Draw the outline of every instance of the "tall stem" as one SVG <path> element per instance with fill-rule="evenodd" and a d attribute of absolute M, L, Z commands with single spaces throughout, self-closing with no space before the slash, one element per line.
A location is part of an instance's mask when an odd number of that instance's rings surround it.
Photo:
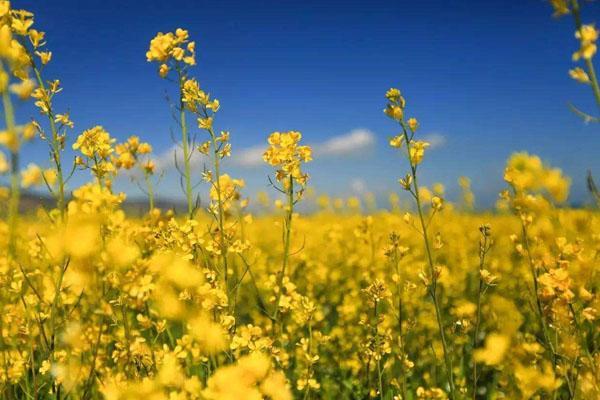
<path fill-rule="evenodd" d="M 479 278 L 478 296 L 477 300 L 476 319 L 472 342 L 472 347 L 474 350 L 477 346 L 479 337 L 479 332 L 481 320 L 481 304 L 483 293 L 485 286 L 481 273 L 484 267 L 488 246 L 488 238 L 484 232 L 483 242 L 480 248 L 480 261 L 478 270 Z M 475 400 L 477 395 L 477 387 L 478 379 L 477 362 L 473 360 L 473 372 L 472 376 L 473 384 L 473 400 Z"/>
<path fill-rule="evenodd" d="M 288 264 L 290 244 L 292 224 L 294 200 L 294 186 L 293 177 L 290 175 L 288 183 L 287 196 L 288 197 L 287 210 L 285 222 L 284 251 L 283 256 L 282 267 L 279 273 L 277 285 L 278 289 L 273 320 L 276 321 L 279 313 L 279 303 L 281 298 L 283 287 L 283 281 Z"/>
<path fill-rule="evenodd" d="M 149 211 L 151 212 L 154 208 L 154 192 L 151 178 L 149 173 L 145 172 L 144 173 L 144 177 L 146 184 L 148 196 L 149 204 Z"/>
<path fill-rule="evenodd" d="M 10 182 L 11 188 L 8 211 L 9 241 L 8 246 L 10 256 L 16 256 L 16 240 L 20 198 L 19 165 L 19 144 L 15 143 L 10 150 L 10 159 L 11 171 Z M 13 107 L 8 90 L 3 90 L 2 97 L 5 120 L 8 135 L 15 141 L 19 141 L 16 137 L 16 130 Z M 4 69 L 0 64 L 0 70 Z"/>
<path fill-rule="evenodd" d="M 381 360 L 382 354 L 379 353 L 380 351 L 379 328 L 378 330 L 379 323 L 378 302 L 376 301 L 374 305 L 375 329 L 375 334 L 377 354 L 377 360 L 376 360 L 378 380 L 378 386 L 379 396 L 380 400 L 383 400 L 384 396 L 383 389 L 383 374 L 381 366 Z"/>
<path fill-rule="evenodd" d="M 522 234 L 524 246 L 527 253 L 527 259 L 532 277 L 534 294 L 536 303 L 536 309 L 543 335 L 544 342 L 545 342 L 547 351 L 549 351 L 554 367 L 556 364 L 556 353 L 548 332 L 548 328 L 544 317 L 542 304 L 539 295 L 539 289 L 537 269 L 532 256 L 529 241 L 528 232 L 525 224 L 521 218 L 521 222 Z"/>
<path fill-rule="evenodd" d="M 223 266 L 225 287 L 228 288 L 228 271 L 227 248 L 224 229 L 224 215 L 223 202 L 220 178 L 220 161 L 219 150 L 215 134 L 212 126 L 208 131 L 210 135 L 213 149 L 215 176 L 215 183 L 217 191 L 218 211 L 218 220 L 220 235 L 220 247 Z"/>
<path fill-rule="evenodd" d="M 188 133 L 186 121 L 185 106 L 183 99 L 183 86 L 185 82 L 185 75 L 179 70 L 180 100 L 180 121 L 182 136 L 182 144 L 184 163 L 184 172 L 185 190 L 187 205 L 187 212 L 189 220 L 193 218 L 194 209 L 192 188 L 191 179 L 190 154 Z"/>
<path fill-rule="evenodd" d="M 455 400 L 455 386 L 453 376 L 452 362 L 444 329 L 437 291 L 437 280 L 429 238 L 428 234 L 427 227 L 423 213 L 419 190 L 417 171 L 417 166 L 412 161 L 410 155 L 410 139 L 406 128 L 403 122 L 400 122 L 407 148 L 407 154 L 410 165 L 415 200 L 423 237 L 431 276 L 431 283 L 428 289 L 429 293 L 434 305 L 439 333 L 443 349 L 446 375 L 450 390 L 450 399 Z"/>
<path fill-rule="evenodd" d="M 592 59 L 589 59 L 585 59 L 585 63 L 587 68 L 587 73 L 590 79 L 590 84 L 592 88 L 596 102 L 600 109 L 600 87 Z M 577 0 L 571 0 L 572 12 L 577 31 L 580 33 L 583 25 L 582 23 L 580 9 L 579 4 Z"/>
<path fill-rule="evenodd" d="M 53 162 L 54 162 L 57 175 L 57 192 L 56 197 L 57 207 L 60 212 L 61 220 L 64 220 L 65 210 L 65 183 L 62 169 L 61 154 L 61 148 L 62 146 L 55 120 L 55 115 L 50 101 L 46 98 L 45 105 L 48 111 L 47 113 L 52 135 L 52 139 L 51 146 Z M 46 87 L 42 78 L 39 70 L 32 60 L 32 68 L 35 74 L 38 85 L 43 91 L 47 95 Z"/>

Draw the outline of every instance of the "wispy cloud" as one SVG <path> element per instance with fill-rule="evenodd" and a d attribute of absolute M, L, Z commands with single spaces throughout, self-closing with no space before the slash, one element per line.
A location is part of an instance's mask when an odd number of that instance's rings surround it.
<path fill-rule="evenodd" d="M 347 133 L 333 137 L 324 142 L 313 145 L 314 150 L 316 157 L 333 156 L 344 156 L 361 153 L 362 152 L 373 147 L 375 143 L 375 136 L 373 132 L 367 129 L 355 129 Z"/>
<path fill-rule="evenodd" d="M 362 195 L 366 193 L 367 191 L 367 184 L 363 179 L 359 178 L 356 178 L 350 181 L 350 188 L 353 193 L 358 195 Z"/>
<path fill-rule="evenodd" d="M 244 167 L 255 167 L 260 165 L 264 162 L 262 156 L 265 150 L 266 146 L 264 145 L 258 145 L 241 149 L 236 152 L 232 152 L 232 156 L 231 160 L 230 160 L 232 164 Z"/>
<path fill-rule="evenodd" d="M 443 134 L 437 133 L 430 133 L 423 136 L 423 140 L 430 143 L 430 149 L 440 148 L 444 146 L 447 142 L 446 138 Z"/>
<path fill-rule="evenodd" d="M 157 170 L 167 171 L 175 168 L 176 163 L 181 168 L 183 168 L 184 162 L 183 151 L 180 143 L 172 145 L 169 149 L 158 155 L 155 162 L 156 164 Z M 203 164 L 206 160 L 206 156 L 200 153 L 195 149 L 191 149 L 190 163 L 192 167 L 197 167 Z"/>
<path fill-rule="evenodd" d="M 318 143 L 309 143 L 313 149 L 314 158 L 321 159 L 334 156 L 346 156 L 361 153 L 373 147 L 375 143 L 375 136 L 373 132 L 367 129 L 356 129 L 347 133 L 335 136 L 325 141 Z M 252 167 L 262 165 L 262 155 L 265 149 L 265 145 L 261 146 L 253 146 L 233 152 L 230 162 L 235 165 L 246 167 Z"/>
<path fill-rule="evenodd" d="M 363 153 L 373 147 L 375 143 L 375 135 L 371 130 L 359 128 L 343 134 L 332 137 L 322 142 L 314 143 L 309 143 L 313 148 L 314 157 L 318 159 L 346 156 Z M 263 164 L 262 156 L 264 152 L 266 145 L 257 145 L 239 149 L 233 149 L 232 156 L 228 161 L 228 164 L 243 167 L 255 167 Z M 180 144 L 176 144 L 158 156 L 156 162 L 158 170 L 169 170 L 175 168 L 175 158 L 180 168 L 183 164 L 183 152 Z M 190 161 L 193 167 L 198 167 L 206 162 L 206 157 L 198 152 L 194 150 Z"/>

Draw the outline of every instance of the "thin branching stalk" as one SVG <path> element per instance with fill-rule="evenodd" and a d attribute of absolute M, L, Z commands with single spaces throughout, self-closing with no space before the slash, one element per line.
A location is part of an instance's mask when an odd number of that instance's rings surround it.
<path fill-rule="evenodd" d="M 212 127 L 211 126 L 208 130 L 211 140 L 211 144 L 213 152 L 213 163 L 215 172 L 214 183 L 217 193 L 217 204 L 218 214 L 217 218 L 218 222 L 220 236 L 219 241 L 223 267 L 224 283 L 227 290 L 228 287 L 228 264 L 227 253 L 228 251 L 225 234 L 225 214 L 223 204 L 225 200 L 221 197 L 223 196 L 220 179 L 220 149 L 217 142 L 217 138 Z M 204 111 L 205 117 L 208 117 L 206 110 Z"/>
<path fill-rule="evenodd" d="M 16 240 L 20 198 L 19 163 L 19 143 L 15 143 L 10 149 L 10 187 L 11 187 L 8 211 L 8 217 L 9 239 L 8 247 L 9 253 L 12 257 L 16 256 Z M 18 142 L 15 122 L 14 111 L 8 88 L 2 92 L 2 97 L 5 121 L 8 136 L 13 138 L 14 141 Z M 4 73 L 4 66 L 0 62 L 0 73 Z"/>
<path fill-rule="evenodd" d="M 155 207 L 154 191 L 151 176 L 151 174 L 145 171 L 144 172 L 144 179 L 146 184 L 146 188 L 149 204 L 149 211 L 151 212 Z"/>
<path fill-rule="evenodd" d="M 376 360 L 378 380 L 378 388 L 379 396 L 380 400 L 383 400 L 384 396 L 383 391 L 383 373 L 381 364 L 381 360 L 382 354 L 380 354 L 381 349 L 380 348 L 379 325 L 379 312 L 378 307 L 379 303 L 377 300 L 374 304 L 374 309 L 375 325 L 374 329 L 376 344 L 375 346 L 377 350 Z"/>
<path fill-rule="evenodd" d="M 289 260 L 290 245 L 292 226 L 294 207 L 294 183 L 292 175 L 290 175 L 286 190 L 287 200 L 286 215 L 284 225 L 284 250 L 281 270 L 279 272 L 277 282 L 277 293 L 273 318 L 276 322 L 279 314 L 279 303 L 282 295 L 284 279 Z"/>
<path fill-rule="evenodd" d="M 521 224 L 522 238 L 525 250 L 527 254 L 527 260 L 530 270 L 533 286 L 536 308 L 536 313 L 538 317 L 539 323 L 542 329 L 543 338 L 546 349 L 549 352 L 550 358 L 554 366 L 556 365 L 556 357 L 557 355 L 555 351 L 554 346 L 550 339 L 549 330 L 544 316 L 542 302 L 539 293 L 539 288 L 537 267 L 535 265 L 531 250 L 527 225 L 521 216 L 520 218 Z"/>
<path fill-rule="evenodd" d="M 403 322 L 404 314 L 402 292 L 402 282 L 400 272 L 398 249 L 396 247 L 393 254 L 393 260 L 398 281 L 397 285 L 397 311 L 398 333 L 398 342 L 400 353 L 404 361 L 405 355 L 405 349 L 403 331 Z M 403 398 L 407 397 L 406 387 L 407 375 L 406 368 L 402 368 L 402 376 L 401 387 Z"/>
<path fill-rule="evenodd" d="M 182 136 L 182 147 L 184 167 L 183 176 L 185 184 L 185 191 L 187 206 L 187 214 L 189 219 L 193 218 L 194 211 L 193 190 L 191 180 L 190 149 L 186 117 L 183 89 L 186 77 L 180 67 L 178 67 L 179 89 L 180 92 L 179 111 L 180 124 Z"/>
<path fill-rule="evenodd" d="M 52 160 L 54 164 L 57 175 L 57 190 L 55 195 L 58 209 L 62 220 L 64 220 L 66 206 L 65 197 L 65 180 L 63 174 L 61 155 L 62 147 L 61 139 L 56 125 L 55 116 L 51 101 L 50 102 L 46 96 L 44 97 L 45 107 L 48 109 L 46 114 L 48 118 L 52 136 L 52 139 L 50 144 L 51 148 Z M 41 75 L 41 72 L 33 60 L 33 58 L 30 54 L 32 68 L 36 77 L 37 83 L 44 93 L 47 93 L 46 87 Z"/>
<path fill-rule="evenodd" d="M 600 109 L 600 87 L 593 62 L 591 58 L 585 58 L 585 62 L 587 71 L 590 81 L 590 85 L 592 89 L 598 108 Z M 579 4 L 577 0 L 571 0 L 571 9 L 577 31 L 581 32 L 583 26 L 581 17 L 580 8 Z"/>
<path fill-rule="evenodd" d="M 407 128 L 404 122 L 401 120 L 402 133 L 405 140 L 407 152 L 407 157 L 409 161 L 412 180 L 413 196 L 415 200 L 421 228 L 421 232 L 424 242 L 429 269 L 431 278 L 431 282 L 428 286 L 428 291 L 434 305 L 439 333 L 443 348 L 445 369 L 447 379 L 450 390 L 450 398 L 455 400 L 455 388 L 452 363 L 449 347 L 444 330 L 439 297 L 437 289 L 437 273 L 434 263 L 427 226 L 423 213 L 423 209 L 420 196 L 417 172 L 417 166 L 411 161 L 410 150 L 410 146 L 411 138 L 409 137 Z"/>
<path fill-rule="evenodd" d="M 481 320 L 482 300 L 487 285 L 483 278 L 482 272 L 484 271 L 486 256 L 490 247 L 489 236 L 486 225 L 480 228 L 482 235 L 479 247 L 479 256 L 478 279 L 479 277 L 476 314 L 476 318 L 472 341 L 472 348 L 475 349 L 478 345 Z M 477 386 L 479 377 L 477 361 L 473 360 L 472 383 L 473 383 L 472 396 L 473 400 L 475 400 L 477 396 Z"/>

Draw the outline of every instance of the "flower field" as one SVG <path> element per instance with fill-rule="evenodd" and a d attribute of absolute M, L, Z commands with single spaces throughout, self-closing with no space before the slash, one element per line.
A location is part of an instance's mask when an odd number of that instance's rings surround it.
<path fill-rule="evenodd" d="M 430 148 L 402 92 L 394 87 L 381 95 L 382 119 L 389 119 L 389 145 L 397 154 L 397 168 L 389 171 L 390 204 L 383 208 L 359 198 L 341 199 L 313 192 L 305 166 L 313 160 L 313 150 L 297 131 L 265 133 L 263 161 L 273 169 L 267 181 L 272 192 L 251 198 L 244 194 L 244 178 L 230 176 L 223 161 L 232 155 L 230 133 L 218 130 L 220 102 L 196 79 L 196 43 L 185 28 L 156 35 L 139 59 L 176 89 L 179 96 L 174 106 L 181 159 L 176 165 L 185 195 L 185 209 L 181 213 L 155 207 L 158 172 L 151 145 L 135 135 L 120 143 L 102 125 L 81 129 L 53 102 L 62 90 L 60 82 L 44 73 L 53 56 L 32 14 L 0 0 L 0 87 L 4 125 L 0 134 L 0 172 L 3 176 L 0 198 L 0 398 L 7 399 L 287 400 L 292 399 L 600 399 L 600 213 L 597 208 L 569 207 L 570 178 L 532 153 L 516 152 L 506 161 L 503 190 L 493 211 L 476 210 L 469 178 L 460 178 L 460 200 L 446 201 L 443 185 L 422 186 L 419 179 Z M 597 28 L 579 23 L 576 33 L 582 47 L 572 57 L 583 66 L 571 70 L 572 77 L 598 91 L 592 60 L 596 52 Z M 147 195 L 147 212 L 141 218 L 126 214 L 122 208 L 127 196 L 112 188 L 116 177 L 134 173 Z M 20 206 L 22 190 L 38 186 L 53 198 L 53 207 L 24 212 Z M 21 168 L 28 141 L 47 142 L 50 159 Z M 39 112 L 33 122 L 15 120 L 14 103 L 32 102 Z M 577 1 L 552 1 L 557 13 L 580 13 Z M 201 172 L 190 161 L 195 152 L 210 161 Z M 208 197 L 201 203 L 193 176 L 200 176 Z M 69 184 L 74 173 L 88 176 L 88 182 L 76 188 Z M 67 147 L 78 155 L 73 160 L 65 155 Z M 399 203 L 399 194 L 411 204 Z"/>

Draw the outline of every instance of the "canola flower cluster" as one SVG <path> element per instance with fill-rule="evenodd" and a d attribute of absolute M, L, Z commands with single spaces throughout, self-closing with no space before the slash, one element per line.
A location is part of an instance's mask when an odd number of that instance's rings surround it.
<path fill-rule="evenodd" d="M 160 77 L 174 76 L 181 139 L 176 159 L 188 207 L 183 215 L 154 207 L 154 185 L 158 178 L 151 145 L 134 136 L 119 144 L 102 126 L 87 128 L 74 139 L 67 134 L 75 127 L 68 114 L 56 111 L 52 98 L 62 90 L 58 81 L 43 77 L 53 54 L 46 48 L 44 33 L 34 28 L 34 15 L 0 0 L 0 90 L 5 128 L 0 133 L 0 173 L 8 175 L 9 187 L 0 189 L 0 397 L 7 399 L 209 400 L 367 399 L 600 399 L 600 277 L 600 214 L 596 210 L 567 208 L 570 179 L 535 155 L 517 152 L 508 159 L 504 174 L 505 187 L 494 212 L 473 212 L 475 200 L 468 177 L 459 178 L 463 194 L 456 204 L 445 199 L 443 185 L 423 186 L 418 178 L 430 144 L 420 136 L 418 119 L 408 116 L 407 101 L 398 89 L 387 90 L 384 112 L 391 120 L 389 145 L 397 152 L 404 172 L 392 191 L 405 193 L 412 205 L 401 204 L 397 193 L 390 194 L 390 210 L 375 210 L 372 197 L 341 199 L 313 193 L 304 165 L 312 160 L 312 151 L 296 130 L 269 134 L 262 159 L 273 168 L 275 201 L 263 193 L 253 200 L 243 196 L 244 181 L 223 172 L 222 160 L 231 155 L 230 132 L 215 130 L 220 103 L 192 76 L 196 46 L 185 29 L 158 34 L 150 43 L 146 61 L 159 63 Z M 116 176 L 135 171 L 149 199 L 147 214 L 136 219 L 121 209 L 126 196 L 112 189 Z M 20 189 L 43 184 L 56 202 L 51 209 L 40 209 L 34 217 L 20 213 Z M 50 157 L 48 169 L 32 164 L 21 170 L 19 160 L 26 142 L 38 139 L 48 143 Z M 207 186 L 209 202 L 203 207 L 195 196 L 191 158 L 196 151 L 209 161 L 202 171 L 195 171 Z M 41 119 L 17 126 L 12 102 L 31 100 L 40 112 Z M 596 35 L 583 28 L 577 31 L 582 44 L 577 56 L 589 61 L 594 56 Z M 78 170 L 91 175 L 88 183 L 68 191 L 69 180 Z M 297 203 L 313 201 L 320 211 L 301 216 Z M 248 206 L 251 200 L 270 212 L 252 216 Z M 551 1 L 559 14 L 574 10 L 564 1 Z M 66 145 L 78 153 L 72 164 L 63 158 Z"/>

